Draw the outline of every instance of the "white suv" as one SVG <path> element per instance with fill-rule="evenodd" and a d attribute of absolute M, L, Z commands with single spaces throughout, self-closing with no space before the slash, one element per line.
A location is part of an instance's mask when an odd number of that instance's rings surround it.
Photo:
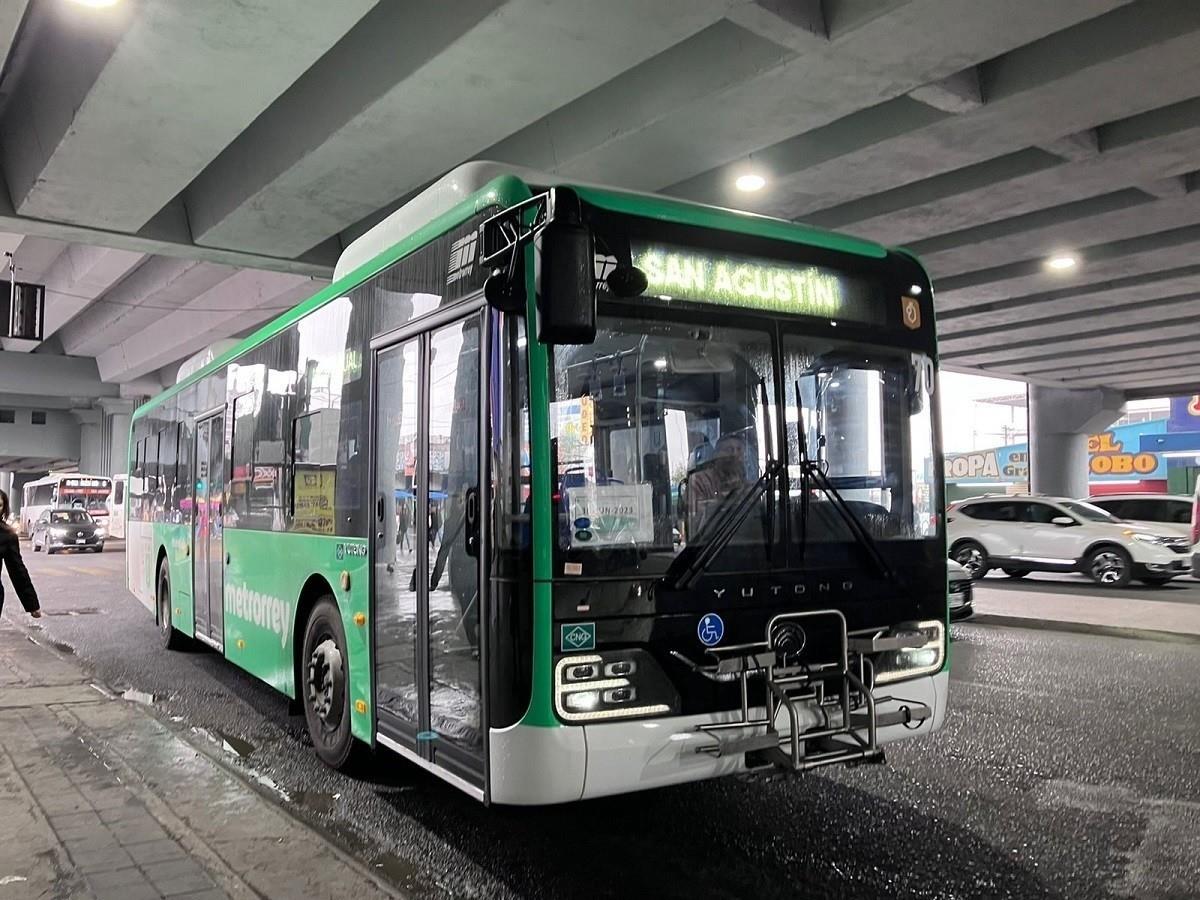
<path fill-rule="evenodd" d="M 1082 572 L 1101 585 L 1125 586 L 1135 577 L 1148 585 L 1160 586 L 1191 571 L 1188 539 L 1152 526 L 1133 525 L 1085 502 L 1064 498 L 1022 495 L 1013 496 L 993 495 L 958 501 L 947 508 L 948 536 L 951 558 L 962 564 L 975 579 L 982 578 L 991 568 L 1001 568 L 1009 577 L 1020 578 L 1032 571 Z"/>
<path fill-rule="evenodd" d="M 1193 502 L 1191 497 L 1178 495 L 1138 493 L 1119 493 L 1092 497 L 1085 501 L 1137 526 L 1145 525 L 1162 532 L 1185 536 L 1189 535 Z"/>

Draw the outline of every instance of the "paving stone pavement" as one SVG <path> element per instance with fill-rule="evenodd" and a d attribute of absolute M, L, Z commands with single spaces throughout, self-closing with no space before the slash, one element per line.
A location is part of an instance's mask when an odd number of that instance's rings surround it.
<path fill-rule="evenodd" d="M 140 708 L 90 683 L 79 665 L 37 641 L 38 629 L 19 627 L 0 619 L 0 897 L 111 900 L 300 897 L 371 898 L 397 896 L 358 865 Z"/>

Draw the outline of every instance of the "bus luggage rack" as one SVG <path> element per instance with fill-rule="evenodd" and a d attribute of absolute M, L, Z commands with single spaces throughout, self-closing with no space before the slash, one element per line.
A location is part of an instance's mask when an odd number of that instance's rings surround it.
<path fill-rule="evenodd" d="M 740 717 L 736 720 L 696 726 L 715 740 L 695 751 L 722 758 L 744 753 L 750 770 L 773 766 L 776 771 L 797 773 L 827 765 L 884 762 L 884 754 L 877 741 L 877 728 L 883 725 L 919 723 L 933 715 L 927 706 L 917 704 L 880 716 L 872 689 L 871 662 L 864 653 L 919 645 L 920 637 L 848 637 L 844 616 L 837 609 L 781 614 L 772 618 L 766 627 L 766 641 L 708 649 L 712 662 L 701 666 L 674 650 L 671 654 L 702 676 L 719 683 L 739 682 L 741 693 Z M 836 651 L 826 660 L 805 660 L 805 624 L 838 636 Z M 764 717 L 752 716 L 750 679 L 762 679 Z M 782 736 L 775 724 L 782 708 L 788 719 L 788 733 Z"/>

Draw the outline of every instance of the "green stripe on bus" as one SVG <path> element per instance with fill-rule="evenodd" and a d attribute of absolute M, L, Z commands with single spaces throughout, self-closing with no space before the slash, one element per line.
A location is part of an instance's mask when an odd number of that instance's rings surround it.
<path fill-rule="evenodd" d="M 549 355 L 546 345 L 536 339 L 537 314 L 534 281 L 534 254 L 532 246 L 526 250 L 525 264 L 528 314 L 526 318 L 530 404 L 530 458 L 543 464 L 533 464 L 531 475 L 532 507 L 532 547 L 533 655 L 531 700 L 521 724 L 543 727 L 555 727 L 559 724 L 552 707 L 552 589 L 553 567 L 552 487 L 550 478 Z"/>
<path fill-rule="evenodd" d="M 665 197 L 638 194 L 588 187 L 576 187 L 579 196 L 591 204 L 605 210 L 678 224 L 695 226 L 814 246 L 876 259 L 887 258 L 887 249 L 873 242 L 766 216 L 688 202 Z"/>

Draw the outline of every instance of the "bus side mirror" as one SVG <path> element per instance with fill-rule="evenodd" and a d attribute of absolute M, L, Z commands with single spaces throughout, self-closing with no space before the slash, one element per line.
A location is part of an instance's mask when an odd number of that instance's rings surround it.
<path fill-rule="evenodd" d="M 547 222 L 540 234 L 536 245 L 538 264 L 536 283 L 537 299 L 536 337 L 544 344 L 592 344 L 596 336 L 596 287 L 594 242 L 591 231 L 581 222 L 578 196 L 568 189 L 556 188 L 551 193 L 547 211 Z"/>

